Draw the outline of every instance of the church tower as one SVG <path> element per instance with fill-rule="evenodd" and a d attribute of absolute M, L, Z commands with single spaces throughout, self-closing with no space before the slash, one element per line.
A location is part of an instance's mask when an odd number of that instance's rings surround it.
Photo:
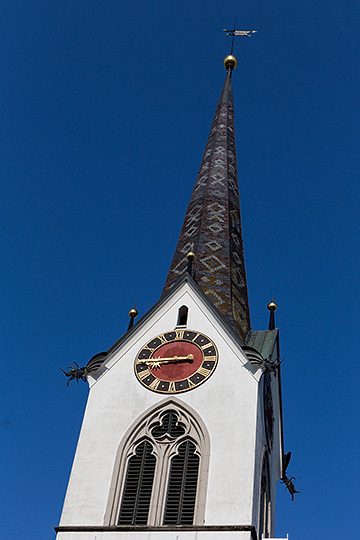
<path fill-rule="evenodd" d="M 290 455 L 284 456 L 278 331 L 275 327 L 275 302 L 269 303 L 270 316 L 269 329 L 262 331 L 251 330 L 241 226 L 236 157 L 232 75 L 238 61 L 231 55 L 224 60 L 226 76 L 180 236 L 160 300 L 135 324 L 136 309 L 130 312 L 131 320 L 128 331 L 106 352 L 94 356 L 84 368 L 67 372 L 70 379 L 81 378 L 88 380 L 90 391 L 57 535 L 57 540 L 216 540 L 258 540 L 274 536 L 275 492 L 278 479 L 286 480 L 286 467 Z"/>

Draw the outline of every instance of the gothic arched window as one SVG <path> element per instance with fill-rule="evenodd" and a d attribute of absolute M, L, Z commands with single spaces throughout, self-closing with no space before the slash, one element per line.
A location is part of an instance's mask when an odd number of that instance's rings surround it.
<path fill-rule="evenodd" d="M 260 506 L 259 509 L 259 538 L 270 538 L 271 534 L 271 511 L 270 488 L 269 469 L 268 456 L 266 452 L 264 455 L 263 462 L 261 480 Z"/>
<path fill-rule="evenodd" d="M 158 406 L 135 424 L 119 448 L 108 507 L 104 524 L 121 525 L 183 525 L 202 524 L 204 520 L 205 502 L 209 452 L 209 439 L 207 431 L 201 419 L 180 404 L 179 400 L 170 399 L 162 407 Z"/>

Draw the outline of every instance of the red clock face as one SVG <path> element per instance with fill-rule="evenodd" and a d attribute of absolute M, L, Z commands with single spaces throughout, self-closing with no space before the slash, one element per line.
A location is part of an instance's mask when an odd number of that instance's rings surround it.
<path fill-rule="evenodd" d="M 194 374 L 199 368 L 203 361 L 203 355 L 201 349 L 195 344 L 184 341 L 174 341 L 160 347 L 153 355 L 154 365 L 149 365 L 150 372 L 161 380 L 168 381 L 176 381 L 185 379 Z"/>
<path fill-rule="evenodd" d="M 185 330 L 178 330 L 162 334 L 149 342 L 139 351 L 135 361 L 135 373 L 141 384 L 154 391 L 164 393 L 175 393 L 189 390 L 202 383 L 211 375 L 217 364 L 217 351 L 213 342 L 207 337 L 197 332 Z"/>

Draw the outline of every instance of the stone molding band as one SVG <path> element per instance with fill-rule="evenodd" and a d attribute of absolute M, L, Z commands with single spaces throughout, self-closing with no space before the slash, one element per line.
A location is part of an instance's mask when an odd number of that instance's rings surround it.
<path fill-rule="evenodd" d="M 251 534 L 252 540 L 258 540 L 255 527 L 251 525 L 239 525 L 221 526 L 223 525 L 215 526 L 210 525 L 196 526 L 147 526 L 135 525 L 133 526 L 60 526 L 54 527 L 55 533 L 66 532 L 111 532 L 134 531 L 155 532 L 186 531 L 205 531 L 209 532 L 213 531 L 218 532 L 231 532 L 229 531 L 237 532 L 250 532 Z"/>

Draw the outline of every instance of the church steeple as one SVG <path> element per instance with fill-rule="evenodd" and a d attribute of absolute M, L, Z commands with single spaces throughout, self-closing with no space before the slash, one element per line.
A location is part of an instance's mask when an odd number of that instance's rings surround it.
<path fill-rule="evenodd" d="M 70 540 L 77 532 L 83 540 L 98 532 L 103 539 L 137 539 L 144 533 L 149 540 L 172 540 L 185 529 L 188 540 L 199 538 L 225 540 L 236 535 L 243 540 L 274 537 L 275 486 L 279 476 L 293 497 L 296 492 L 293 479 L 285 474 L 291 453 L 284 455 L 280 369 L 279 334 L 274 318 L 275 302 L 268 304 L 271 312 L 269 330 L 251 331 L 240 220 L 235 148 L 232 73 L 237 61 L 232 55 L 224 62 L 227 73 L 179 241 L 164 289 L 167 293 L 134 325 L 137 309 L 130 310 L 129 330 L 105 352 L 95 355 L 84 368 L 71 367 L 65 373 L 70 380 L 89 380 L 90 392 L 60 524 L 56 529 L 62 540 Z M 229 411 L 236 411 L 236 422 Z"/>
<path fill-rule="evenodd" d="M 190 250 L 195 252 L 196 257 L 192 265 L 193 275 L 206 296 L 210 299 L 227 321 L 244 339 L 250 328 L 250 318 L 241 226 L 237 171 L 232 83 L 232 72 L 237 64 L 236 58 L 230 54 L 223 62 L 227 72 L 225 82 L 220 95 L 199 171 L 164 288 L 163 293 L 168 291 L 186 271 L 187 267 L 186 255 Z"/>

